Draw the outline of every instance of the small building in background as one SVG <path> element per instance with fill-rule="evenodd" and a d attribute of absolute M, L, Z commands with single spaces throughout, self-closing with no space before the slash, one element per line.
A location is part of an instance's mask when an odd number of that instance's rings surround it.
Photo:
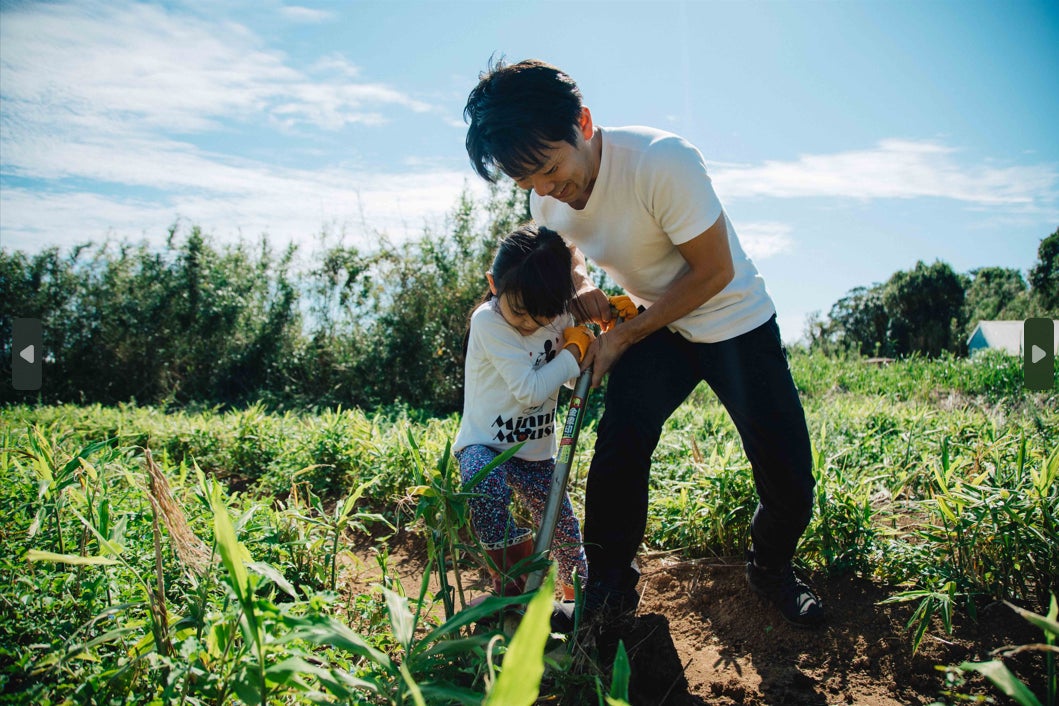
<path fill-rule="evenodd" d="M 979 321 L 969 337 L 967 343 L 969 355 L 981 350 L 1001 350 L 1013 355 L 1019 356 L 1023 355 L 1024 330 L 1024 324 L 1023 320 L 1011 321 L 993 320 L 989 321 Z M 1053 336 L 1053 345 L 1056 349 L 1054 353 L 1059 354 L 1059 320 L 1054 320 L 1055 332 Z"/>

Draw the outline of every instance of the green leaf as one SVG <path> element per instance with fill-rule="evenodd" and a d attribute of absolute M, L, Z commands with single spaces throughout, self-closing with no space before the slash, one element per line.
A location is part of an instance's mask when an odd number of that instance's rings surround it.
<path fill-rule="evenodd" d="M 491 639 L 493 635 L 486 633 L 466 638 L 447 640 L 443 640 L 432 646 L 422 654 L 427 657 L 443 655 L 451 657 L 466 653 L 471 653 L 484 647 Z"/>
<path fill-rule="evenodd" d="M 293 683 L 300 684 L 296 677 L 304 675 L 311 675 L 321 680 L 332 680 L 333 676 L 329 671 L 308 662 L 295 654 L 268 667 L 265 671 L 267 679 L 279 685 L 285 686 Z"/>
<path fill-rule="evenodd" d="M 520 605 L 526 601 L 523 596 L 506 597 L 490 596 L 484 600 L 457 613 L 443 624 L 430 632 L 425 639 L 421 641 L 413 651 L 419 651 L 420 647 L 438 643 L 447 635 L 456 633 L 459 629 L 483 618 L 496 613 L 506 606 Z"/>
<path fill-rule="evenodd" d="M 243 702 L 249 706 L 257 706 L 262 703 L 262 696 L 260 690 L 259 677 L 248 668 L 244 666 L 236 675 L 231 685 L 236 694 Z"/>
<path fill-rule="evenodd" d="M 361 498 L 366 490 L 380 478 L 376 476 L 360 484 L 351 495 L 347 497 L 336 516 L 342 518 L 347 517 L 356 504 Z"/>
<path fill-rule="evenodd" d="M 394 637 L 408 652 L 414 633 L 414 619 L 408 606 L 408 599 L 385 587 L 383 591 L 386 599 L 390 622 L 392 627 Z"/>
<path fill-rule="evenodd" d="M 1025 684 L 1018 680 L 1000 660 L 994 660 L 989 662 L 977 663 L 965 662 L 960 665 L 960 669 L 966 671 L 977 671 L 991 681 L 1000 691 L 1016 700 L 1022 706 L 1042 706 L 1041 703 Z"/>
<path fill-rule="evenodd" d="M 119 564 L 119 561 L 103 556 L 85 556 L 66 554 L 60 554 L 52 552 L 36 550 L 29 550 L 26 558 L 30 561 L 44 561 L 74 565 L 112 565 Z"/>
<path fill-rule="evenodd" d="M 611 687 L 609 696 L 623 702 L 628 702 L 629 698 L 629 684 L 631 676 L 631 668 L 623 642 L 619 640 L 617 651 L 613 666 Z"/>
<path fill-rule="evenodd" d="M 481 692 L 450 684 L 442 683 L 438 684 L 422 683 L 420 687 L 422 695 L 428 704 L 457 703 L 467 706 L 481 706 Z"/>
<path fill-rule="evenodd" d="M 246 565 L 249 568 L 269 579 L 279 588 L 296 600 L 300 597 L 293 585 L 284 577 L 282 573 L 270 564 L 263 562 L 253 562 Z"/>
<path fill-rule="evenodd" d="M 353 698 L 354 691 L 360 690 L 369 692 L 377 695 L 382 691 L 377 683 L 353 675 L 341 669 L 330 671 L 316 666 L 314 674 L 323 686 L 334 695 L 354 703 L 360 702 Z"/>
<path fill-rule="evenodd" d="M 547 577 L 529 603 L 527 609 L 504 657 L 500 674 L 484 702 L 484 706 L 532 706 L 539 694 L 540 683 L 544 672 L 544 649 L 550 630 L 556 570 L 554 564 Z"/>
<path fill-rule="evenodd" d="M 519 442 L 514 446 L 506 450 L 496 457 L 474 475 L 467 483 L 463 484 L 463 489 L 467 491 L 472 489 L 495 468 L 505 462 L 516 454 L 526 442 Z"/>
<path fill-rule="evenodd" d="M 400 666 L 400 673 L 405 682 L 408 687 L 409 691 L 416 706 L 426 706 L 421 690 L 409 671 L 406 664 L 403 662 Z"/>
<path fill-rule="evenodd" d="M 244 546 L 237 540 L 234 527 L 221 494 L 220 486 L 214 485 L 211 489 L 210 501 L 214 516 L 215 537 L 221 558 L 228 572 L 234 590 L 241 603 L 245 605 L 249 603 L 250 593 L 249 581 L 244 562 L 249 556 Z"/>
<path fill-rule="evenodd" d="M 292 617 L 288 615 L 283 617 L 283 622 L 292 629 L 286 638 L 293 639 L 301 639 L 316 645 L 335 647 L 367 659 L 393 673 L 393 663 L 386 654 L 374 647 L 364 638 L 344 625 L 330 618 L 323 616 Z"/>
<path fill-rule="evenodd" d="M 1008 606 L 1026 620 L 1039 628 L 1044 632 L 1046 637 L 1050 635 L 1052 638 L 1059 637 L 1059 624 L 1054 617 L 1046 617 L 1021 608 L 1005 601 Z M 1056 604 L 1054 595 L 1052 598 L 1052 604 L 1053 610 Z"/>
<path fill-rule="evenodd" d="M 69 461 L 64 466 L 61 473 L 69 478 L 61 485 L 66 486 L 71 484 L 77 478 L 72 473 L 82 467 L 82 461 L 99 450 L 111 446 L 117 439 L 106 439 L 101 441 L 91 442 L 83 448 Z"/>
<path fill-rule="evenodd" d="M 948 503 L 944 497 L 940 496 L 936 496 L 937 505 L 946 517 L 953 523 L 957 522 L 957 518 L 953 511 L 950 508 Z"/>

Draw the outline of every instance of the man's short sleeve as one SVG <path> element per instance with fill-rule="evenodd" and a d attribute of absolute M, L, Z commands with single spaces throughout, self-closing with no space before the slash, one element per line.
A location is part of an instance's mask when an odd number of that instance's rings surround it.
<path fill-rule="evenodd" d="M 722 213 L 722 206 L 714 190 L 701 153 L 684 139 L 674 135 L 667 135 L 654 141 L 645 152 L 637 170 L 637 188 L 654 219 L 674 244 L 680 245 L 703 233 L 718 220 Z"/>

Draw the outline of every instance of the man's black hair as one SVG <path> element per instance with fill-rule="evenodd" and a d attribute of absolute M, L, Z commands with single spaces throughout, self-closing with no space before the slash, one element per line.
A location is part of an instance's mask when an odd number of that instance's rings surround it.
<path fill-rule="evenodd" d="M 576 145 L 582 106 L 582 96 L 575 82 L 558 68 L 539 60 L 531 59 L 506 66 L 502 57 L 481 74 L 478 85 L 471 91 L 463 114 L 469 125 L 465 147 L 477 174 L 494 184 L 502 172 L 513 178 L 518 179 L 533 173 L 543 166 L 543 153 L 550 143 L 564 141 Z"/>

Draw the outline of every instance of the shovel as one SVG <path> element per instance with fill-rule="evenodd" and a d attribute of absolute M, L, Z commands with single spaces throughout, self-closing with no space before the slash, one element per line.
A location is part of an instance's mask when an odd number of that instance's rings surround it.
<path fill-rule="evenodd" d="M 585 415 L 593 368 L 589 367 L 581 373 L 577 380 L 567 413 L 551 482 L 549 494 L 542 515 L 541 523 L 536 534 L 534 549 L 534 555 L 548 557 L 553 539 L 563 501 L 566 495 L 569 477 L 578 438 Z M 546 569 L 541 568 L 530 573 L 525 584 L 525 591 L 530 592 L 539 588 L 543 580 Z"/>

